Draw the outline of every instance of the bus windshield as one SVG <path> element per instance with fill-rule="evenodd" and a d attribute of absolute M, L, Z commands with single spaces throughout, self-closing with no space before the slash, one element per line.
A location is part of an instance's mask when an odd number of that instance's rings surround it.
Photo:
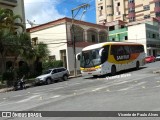
<path fill-rule="evenodd" d="M 80 64 L 81 67 L 86 68 L 93 67 L 101 64 L 101 58 L 99 54 L 99 51 L 103 48 L 97 48 L 99 49 L 95 49 L 86 51 L 82 51 L 81 57 Z"/>

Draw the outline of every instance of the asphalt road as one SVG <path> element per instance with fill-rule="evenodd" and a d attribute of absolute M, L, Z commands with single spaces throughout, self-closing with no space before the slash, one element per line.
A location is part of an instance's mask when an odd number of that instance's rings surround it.
<path fill-rule="evenodd" d="M 160 70 L 160 62 L 151 63 L 146 65 L 139 70 L 130 70 L 119 73 L 117 76 L 105 76 L 96 78 L 88 77 L 90 76 L 84 77 L 74 78 L 67 81 L 57 83 L 49 85 L 40 86 L 26 89 L 26 90 L 17 91 L 13 91 L 6 93 L 0 93 L 0 111 L 160 111 L 160 73 L 154 74 L 153 73 L 154 70 Z M 90 118 L 92 117 L 84 118 L 55 117 L 53 118 L 38 118 L 38 120 L 44 119 L 55 120 L 71 120 L 69 119 L 77 120 L 81 119 L 92 120 L 125 120 L 121 117 L 115 118 L 106 117 L 106 118 L 100 117 L 102 118 Z M 144 120 L 155 120 L 155 119 L 159 120 L 160 118 L 151 118 L 153 117 L 147 118 L 130 118 L 124 118 L 130 120 L 138 119 L 139 120 L 143 119 Z M 13 118 L 15 120 L 22 118 Z M 5 118 L 0 118 L 0 119 L 7 119 Z"/>

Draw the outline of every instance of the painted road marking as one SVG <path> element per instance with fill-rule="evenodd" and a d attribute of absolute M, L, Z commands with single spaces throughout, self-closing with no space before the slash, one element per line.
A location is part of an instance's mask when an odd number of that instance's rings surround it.
<path fill-rule="evenodd" d="M 141 85 L 147 83 L 145 82 L 140 82 L 140 83 L 133 85 L 132 85 L 129 87 L 118 90 L 119 91 L 123 91 L 128 90 Z"/>
<path fill-rule="evenodd" d="M 160 87 L 160 85 L 158 86 L 155 87 Z"/>
<path fill-rule="evenodd" d="M 61 96 L 62 95 L 57 95 L 50 97 L 51 98 L 57 98 Z"/>
<path fill-rule="evenodd" d="M 93 92 L 98 91 L 107 87 L 105 85 L 104 87 L 100 87 L 92 90 Z"/>
<path fill-rule="evenodd" d="M 15 103 L 21 103 L 26 102 L 30 100 L 39 96 L 40 95 L 35 95 L 33 96 L 32 96 L 28 98 L 21 100 Z"/>

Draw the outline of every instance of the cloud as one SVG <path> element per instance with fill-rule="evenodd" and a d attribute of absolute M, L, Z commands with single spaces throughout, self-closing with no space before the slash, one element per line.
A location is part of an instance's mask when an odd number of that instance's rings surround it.
<path fill-rule="evenodd" d="M 56 8 L 57 5 L 60 4 L 61 0 L 24 0 L 25 6 L 25 11 L 26 19 L 27 19 L 33 22 L 34 20 L 35 22 L 33 23 L 37 24 L 41 24 L 51 21 L 61 18 L 65 16 L 65 14 L 60 14 Z M 29 25 L 26 26 L 29 27 Z"/>

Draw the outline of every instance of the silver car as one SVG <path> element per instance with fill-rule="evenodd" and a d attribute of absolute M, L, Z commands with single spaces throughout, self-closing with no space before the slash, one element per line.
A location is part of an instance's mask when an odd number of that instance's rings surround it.
<path fill-rule="evenodd" d="M 51 83 L 56 81 L 57 80 L 64 80 L 64 81 L 68 79 L 69 75 L 69 73 L 67 69 L 63 67 L 59 68 L 50 69 L 46 70 L 43 74 L 35 78 L 35 84 L 51 84 Z"/>

